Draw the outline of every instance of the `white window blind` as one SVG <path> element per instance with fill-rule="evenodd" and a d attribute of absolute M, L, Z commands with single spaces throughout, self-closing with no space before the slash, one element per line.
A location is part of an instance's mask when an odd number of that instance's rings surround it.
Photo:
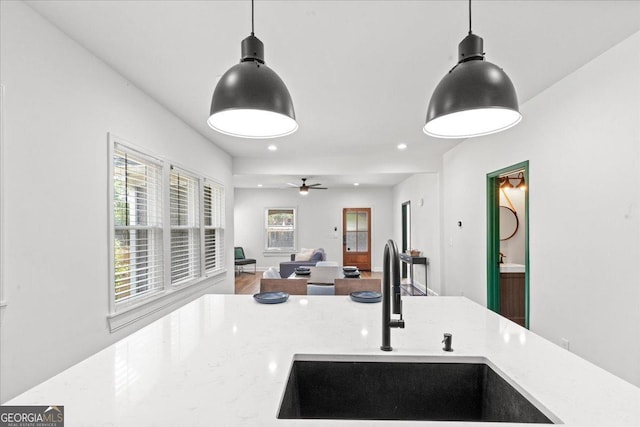
<path fill-rule="evenodd" d="M 294 208 L 267 208 L 265 215 L 265 249 L 268 251 L 295 251 L 296 245 L 295 237 L 296 235 L 296 216 Z"/>
<path fill-rule="evenodd" d="M 163 278 L 162 217 L 162 167 L 159 161 L 128 149 L 115 143 L 113 156 L 114 250 L 114 273 L 115 303 L 130 302 L 150 294 L 162 288 Z"/>
<path fill-rule="evenodd" d="M 170 210 L 171 232 L 171 284 L 183 284 L 195 280 L 201 276 L 200 261 L 201 257 L 200 240 L 200 187 L 198 178 L 182 170 L 172 167 L 170 175 Z"/>
<path fill-rule="evenodd" d="M 205 272 L 208 274 L 224 268 L 224 239 L 223 235 L 224 213 L 224 188 L 205 179 L 203 187 L 204 225 L 204 254 Z"/>

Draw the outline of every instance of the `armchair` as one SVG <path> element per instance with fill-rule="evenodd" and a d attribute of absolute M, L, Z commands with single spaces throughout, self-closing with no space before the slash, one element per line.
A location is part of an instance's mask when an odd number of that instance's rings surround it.
<path fill-rule="evenodd" d="M 246 258 L 244 251 L 242 247 L 234 247 L 235 257 L 235 264 L 237 272 L 239 273 L 243 272 L 243 266 L 253 264 L 254 266 L 254 270 L 253 274 L 255 274 L 257 265 L 256 264 L 256 260 L 252 259 Z"/>

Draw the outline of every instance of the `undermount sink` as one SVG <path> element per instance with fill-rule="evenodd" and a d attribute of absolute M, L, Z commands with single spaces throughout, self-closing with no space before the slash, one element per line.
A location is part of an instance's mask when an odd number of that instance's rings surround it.
<path fill-rule="evenodd" d="M 291 419 L 403 420 L 424 421 L 461 421 L 543 423 L 551 424 L 561 421 L 547 410 L 529 400 L 496 371 L 491 362 L 484 358 L 399 356 L 386 357 L 366 356 L 327 356 L 295 355 L 279 409 L 278 418 Z"/>

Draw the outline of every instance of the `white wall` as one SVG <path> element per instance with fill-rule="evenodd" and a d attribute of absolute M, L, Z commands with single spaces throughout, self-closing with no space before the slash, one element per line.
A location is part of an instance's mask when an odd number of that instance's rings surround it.
<path fill-rule="evenodd" d="M 296 207 L 298 218 L 298 249 L 323 247 L 327 254 L 327 259 L 342 262 L 342 208 L 370 207 L 372 211 L 372 234 L 371 238 L 372 252 L 372 270 L 381 270 L 384 245 L 389 238 L 393 238 L 392 188 L 366 188 L 360 187 L 355 189 L 332 188 L 325 190 L 312 191 L 306 196 L 301 196 L 296 189 L 235 189 L 235 245 L 244 247 L 247 257 L 257 259 L 257 269 L 265 269 L 271 266 L 278 268 L 280 262 L 290 260 L 290 256 L 264 256 L 264 221 L 265 209 L 269 207 Z"/>
<path fill-rule="evenodd" d="M 393 217 L 394 231 L 394 237 L 400 249 L 402 238 L 402 223 L 401 206 L 403 202 L 411 201 L 411 248 L 421 250 L 424 256 L 429 259 L 429 265 L 426 271 L 428 288 L 439 295 L 441 291 L 441 282 L 440 273 L 441 269 L 440 202 L 439 190 L 440 182 L 438 174 L 426 173 L 412 176 L 394 187 Z M 424 285 L 424 271 L 422 265 L 416 265 L 414 281 Z"/>
<path fill-rule="evenodd" d="M 108 172 L 107 133 L 112 132 L 156 153 L 218 180 L 227 186 L 227 274 L 222 284 L 204 290 L 211 292 L 233 292 L 233 198 L 230 157 L 212 144 L 20 2 L 1 1 L 1 83 L 5 85 L 4 149 L 5 183 L 4 274 L 6 306 L 3 310 L 0 331 L 0 401 L 4 401 L 79 361 L 175 308 L 175 304 L 113 334 L 108 333 L 107 317 L 109 308 L 108 227 Z"/>
<path fill-rule="evenodd" d="M 640 32 L 632 36 L 537 96 L 522 106 L 523 121 L 511 130 L 495 135 L 465 141 L 445 155 L 443 168 L 444 288 L 446 294 L 457 295 L 461 293 L 482 304 L 486 304 L 486 174 L 525 160 L 530 160 L 530 230 L 531 330 L 558 344 L 562 338 L 568 339 L 572 351 L 640 387 L 640 239 L 639 213 L 640 175 Z M 466 225 L 460 229 L 455 224 L 460 218 Z"/>

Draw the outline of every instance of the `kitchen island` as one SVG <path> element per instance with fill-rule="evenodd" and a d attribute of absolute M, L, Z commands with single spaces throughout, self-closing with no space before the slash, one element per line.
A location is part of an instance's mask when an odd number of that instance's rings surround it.
<path fill-rule="evenodd" d="M 482 357 L 488 360 L 522 389 L 529 399 L 542 407 L 565 425 L 640 426 L 640 389 L 463 297 L 403 298 L 406 329 L 393 329 L 391 333 L 392 352 L 381 352 L 381 304 L 356 304 L 347 296 L 291 296 L 286 303 L 270 305 L 257 304 L 249 295 L 205 295 L 136 332 L 11 400 L 5 405 L 64 405 L 66 426 L 264 426 L 359 425 L 364 426 L 421 425 L 425 422 L 307 420 L 277 419 L 277 413 L 294 355 L 357 355 L 384 359 L 408 356 L 433 356 L 444 359 Z M 443 352 L 441 343 L 444 332 L 453 334 L 453 353 Z M 429 426 L 453 426 L 452 422 L 429 422 Z M 521 425 L 501 422 L 505 426 Z M 482 423 L 463 423 L 470 426 Z"/>

